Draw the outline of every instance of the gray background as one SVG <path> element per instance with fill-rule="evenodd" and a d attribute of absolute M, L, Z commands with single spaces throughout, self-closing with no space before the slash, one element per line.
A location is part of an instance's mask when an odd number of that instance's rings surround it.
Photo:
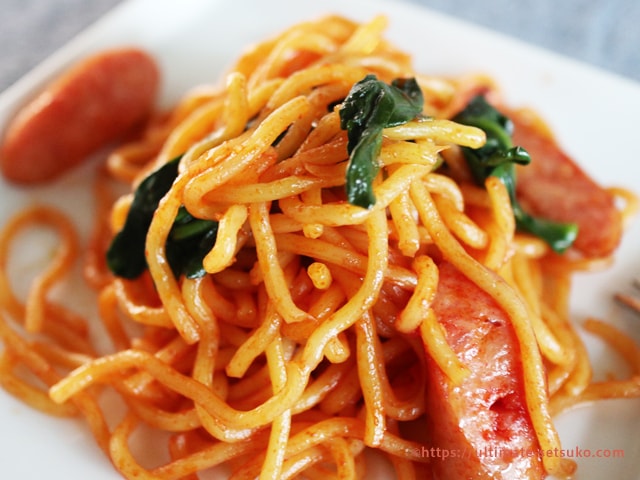
<path fill-rule="evenodd" d="M 640 1 L 636 0 L 397 0 L 419 4 L 495 30 L 640 82 Z M 0 0 L 0 91 L 4 90 L 41 61 L 122 0 Z"/>

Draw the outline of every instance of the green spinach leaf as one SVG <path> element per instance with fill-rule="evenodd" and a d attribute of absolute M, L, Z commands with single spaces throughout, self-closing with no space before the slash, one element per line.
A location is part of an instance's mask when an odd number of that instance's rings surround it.
<path fill-rule="evenodd" d="M 177 175 L 180 156 L 160 167 L 141 182 L 134 193 L 134 198 L 123 227 L 115 236 L 107 252 L 107 265 L 114 274 L 121 277 L 131 279 L 138 277 L 147 267 L 145 256 L 145 248 L 146 236 L 154 214 L 162 197 L 168 192 Z"/>
<path fill-rule="evenodd" d="M 506 187 L 509 195 L 517 227 L 542 239 L 555 251 L 561 254 L 571 246 L 577 235 L 577 225 L 570 223 L 561 223 L 529 215 L 520 205 L 516 197 L 516 164 L 528 164 L 531 159 L 527 151 L 520 146 L 513 146 L 512 142 L 513 124 L 510 119 L 491 106 L 481 94 L 471 100 L 464 110 L 452 119 L 456 122 L 477 127 L 485 131 L 487 138 L 485 145 L 477 149 L 463 147 L 463 153 L 476 182 L 482 186 L 487 177 L 492 176 L 499 178 Z"/>
<path fill-rule="evenodd" d="M 355 84 L 344 101 L 340 113 L 341 128 L 347 131 L 349 160 L 346 176 L 346 189 L 348 201 L 354 205 L 369 208 L 375 204 L 375 197 L 372 184 L 379 170 L 378 157 L 382 143 L 382 129 L 404 124 L 420 115 L 423 107 L 423 95 L 415 79 L 396 79 L 389 85 L 379 80 L 373 75 L 367 75 L 364 79 Z"/>
<path fill-rule="evenodd" d="M 141 182 L 134 193 L 134 198 L 123 227 L 115 236 L 107 252 L 107 265 L 116 276 L 129 279 L 135 279 L 144 272 L 147 267 L 145 252 L 146 237 L 154 214 L 161 200 L 171 187 L 178 173 L 178 165 L 181 157 L 177 157 L 154 171 Z M 203 259 L 215 242 L 218 224 L 216 221 L 199 219 L 192 216 L 182 205 L 177 214 L 166 242 L 166 255 L 174 275 L 178 277 L 183 274 L 190 278 L 195 278 L 206 274 L 202 265 Z"/>

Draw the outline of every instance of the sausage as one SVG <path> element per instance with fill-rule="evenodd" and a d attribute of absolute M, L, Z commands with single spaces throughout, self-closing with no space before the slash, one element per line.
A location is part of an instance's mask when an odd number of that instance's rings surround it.
<path fill-rule="evenodd" d="M 121 137 L 146 118 L 153 108 L 159 85 L 159 70 L 153 58 L 143 51 L 135 48 L 123 48 L 104 51 L 79 62 L 42 91 L 16 115 L 7 127 L 0 150 L 0 169 L 5 178 L 14 183 L 35 184 L 53 180 L 77 165 L 94 152 Z"/>
<path fill-rule="evenodd" d="M 544 474 L 538 441 L 527 410 L 519 345 L 513 328 L 505 313 L 489 295 L 465 277 L 451 264 L 445 262 L 439 265 L 440 280 L 433 306 L 434 312 L 445 330 L 448 343 L 470 372 L 463 382 L 456 386 L 441 371 L 431 357 L 427 356 L 428 378 L 427 406 L 430 440 L 433 451 L 441 453 L 430 458 L 434 479 L 493 479 L 497 480 L 542 479 Z"/>
<path fill-rule="evenodd" d="M 611 255 L 620 242 L 623 228 L 621 215 L 615 205 L 614 196 L 600 186 L 581 169 L 538 124 L 529 120 L 525 115 L 516 112 L 509 115 L 514 124 L 513 143 L 527 149 L 532 159 L 529 165 L 517 167 L 516 195 L 522 206 L 528 213 L 561 222 L 570 222 L 578 224 L 578 234 L 573 247 L 587 258 L 599 258 Z"/>

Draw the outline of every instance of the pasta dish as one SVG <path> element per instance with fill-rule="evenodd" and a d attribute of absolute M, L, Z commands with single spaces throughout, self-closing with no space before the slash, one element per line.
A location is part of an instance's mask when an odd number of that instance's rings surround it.
<path fill-rule="evenodd" d="M 538 114 L 507 104 L 494 80 L 478 74 L 448 78 L 415 71 L 410 56 L 385 40 L 385 16 L 361 24 L 337 15 L 302 22 L 246 50 L 220 82 L 192 89 L 169 111 L 151 111 L 158 78 L 151 58 L 136 50 L 112 51 L 89 61 L 48 92 L 71 106 L 87 105 L 99 91 L 98 114 L 71 117 L 53 136 L 46 129 L 71 111 L 35 100 L 7 129 L 0 157 L 4 177 L 19 184 L 47 183 L 85 159 L 96 146 L 120 134 L 120 141 L 96 166 L 94 227 L 88 246 L 82 246 L 70 218 L 48 205 L 33 205 L 8 221 L 0 237 L 0 336 L 3 342 L 0 382 L 8 392 L 47 414 L 83 418 L 101 449 L 125 479 L 192 479 L 219 468 L 231 479 L 367 478 L 368 454 L 385 457 L 400 479 L 506 479 L 571 478 L 577 469 L 572 459 L 544 453 L 563 450 L 553 417 L 576 405 L 601 399 L 640 397 L 640 349 L 632 340 L 601 319 L 591 318 L 583 326 L 613 346 L 629 364 L 629 377 L 595 381 L 585 345 L 569 316 L 568 301 L 573 273 L 606 266 L 616 251 L 626 222 L 637 210 L 637 197 L 625 189 L 598 185 L 568 156 Z M 11 257 L 25 231 L 45 225 L 60 240 L 48 266 L 34 278 L 26 298 L 17 295 L 10 272 Z M 82 279 L 94 288 L 97 318 L 84 318 L 53 294 L 80 262 Z M 152 437 L 163 441 L 165 461 L 154 466 L 141 462 L 132 439 Z M 127 88 L 88 79 L 97 70 L 118 76 Z"/>

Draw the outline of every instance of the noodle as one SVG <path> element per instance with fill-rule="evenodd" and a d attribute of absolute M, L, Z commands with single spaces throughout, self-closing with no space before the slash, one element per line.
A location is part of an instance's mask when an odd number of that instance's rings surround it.
<path fill-rule="evenodd" d="M 593 382 L 587 351 L 569 318 L 570 275 L 597 262 L 557 257 L 542 241 L 517 231 L 507 187 L 495 177 L 488 177 L 483 188 L 470 184 L 468 169 L 460 162 L 459 147 L 481 148 L 487 138 L 482 130 L 448 120 L 471 90 L 493 86 L 491 79 L 473 76 L 453 80 L 420 76 L 413 71 L 408 57 L 381 38 L 387 22 L 382 16 L 362 25 L 337 16 L 297 25 L 245 52 L 218 88 L 209 87 L 189 93 L 173 110 L 154 119 L 142 135 L 112 152 L 97 180 L 98 213 L 83 275 L 95 289 L 99 318 L 110 346 L 98 348 L 90 337 L 86 321 L 53 300 L 52 289 L 69 274 L 79 240 L 65 215 L 41 206 L 24 211 L 5 227 L 0 239 L 0 335 L 6 347 L 0 359 L 0 381 L 7 391 L 51 415 L 84 415 L 99 444 L 124 478 L 193 479 L 206 469 L 225 468 L 233 479 L 366 478 L 365 452 L 372 449 L 388 458 L 400 479 L 419 479 L 430 462 L 421 452 L 425 444 L 404 436 L 405 428 L 427 415 L 427 355 L 453 385 L 463 385 L 471 367 L 455 352 L 434 308 L 443 260 L 451 264 L 503 309 L 516 335 L 527 413 L 541 451 L 561 447 L 551 415 L 592 399 L 639 396 L 640 352 L 632 341 L 603 322 L 590 319 L 584 327 L 610 342 L 631 366 L 630 378 Z M 382 129 L 378 171 L 371 181 L 376 204 L 366 209 L 345 201 L 344 187 L 351 139 L 340 124 L 341 103 L 355 83 L 372 73 L 388 83 L 397 78 L 415 76 L 425 93 L 425 117 Z M 156 208 L 145 238 L 146 270 L 135 279 L 111 276 L 103 259 L 111 236 L 121 230 L 134 203 L 131 194 L 111 199 L 108 181 L 120 181 L 135 189 L 149 173 L 178 160 L 176 178 Z M 35 279 L 24 303 L 14 291 L 8 265 L 21 231 L 41 225 L 56 231 L 60 246 L 50 263 Z M 193 218 L 216 224 L 215 237 L 206 248 L 200 276 L 176 273 L 170 246 L 174 223 L 185 210 Z M 142 430 L 165 434 L 168 459 L 161 465 L 147 465 L 137 460 L 132 439 Z M 113 428 L 99 401 L 104 390 L 116 391 L 126 409 Z M 562 477 L 571 477 L 576 465 L 559 457 L 543 456 L 544 471 Z M 635 196 L 621 189 L 609 190 L 622 201 L 625 220 L 638 208 Z"/>

